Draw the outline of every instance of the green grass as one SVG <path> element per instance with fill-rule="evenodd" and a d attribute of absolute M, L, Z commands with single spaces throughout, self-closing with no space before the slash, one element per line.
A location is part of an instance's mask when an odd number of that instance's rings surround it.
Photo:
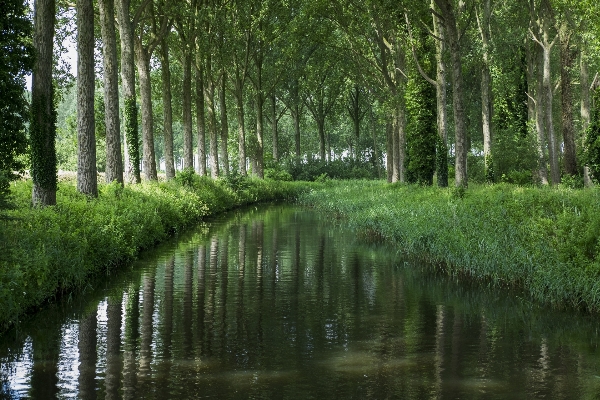
<path fill-rule="evenodd" d="M 301 202 L 315 207 L 329 214 L 343 217 L 362 234 L 395 243 L 400 251 L 426 259 L 451 275 L 460 275 L 498 286 L 522 287 L 533 299 L 562 308 L 571 307 L 596 312 L 600 311 L 600 189 L 573 190 L 565 188 L 527 188 L 507 184 L 471 186 L 465 193 L 456 190 L 404 185 L 390 185 L 380 182 L 355 181 L 348 183 L 330 182 L 325 189 L 313 190 L 301 196 Z"/>
<path fill-rule="evenodd" d="M 57 206 L 42 208 L 30 208 L 32 181 L 13 182 L 11 189 L 15 209 L 3 212 L 0 224 L 0 332 L 4 331 L 25 313 L 35 310 L 56 296 L 86 287 L 93 275 L 104 273 L 135 258 L 140 250 L 149 248 L 170 236 L 197 223 L 204 217 L 247 204 L 266 201 L 293 199 L 307 187 L 306 183 L 266 181 L 243 178 L 215 181 L 184 172 L 171 182 L 151 183 L 122 187 L 115 184 L 101 185 L 98 199 L 89 199 L 77 192 L 74 181 L 60 182 L 57 194 Z"/>

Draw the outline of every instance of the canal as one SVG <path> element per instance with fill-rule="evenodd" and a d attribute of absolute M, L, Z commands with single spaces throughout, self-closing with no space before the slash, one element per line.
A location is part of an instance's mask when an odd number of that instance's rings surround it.
<path fill-rule="evenodd" d="M 101 278 L 83 293 L 62 298 L 0 337 L 0 399 L 49 398 L 108 399 L 377 399 L 406 398 L 465 399 L 598 398 L 600 387 L 599 317 L 546 309 L 524 298 L 520 292 L 494 288 L 446 276 L 434 266 L 404 257 L 401 251 L 357 234 L 340 222 L 308 209 L 284 205 L 252 207 L 215 218 L 143 255 L 142 259 L 121 271 Z"/>

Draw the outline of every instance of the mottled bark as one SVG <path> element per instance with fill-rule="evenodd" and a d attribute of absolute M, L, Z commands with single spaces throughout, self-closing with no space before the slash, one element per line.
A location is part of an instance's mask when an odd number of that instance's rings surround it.
<path fill-rule="evenodd" d="M 169 54 L 169 49 L 167 41 L 164 38 L 161 42 L 161 66 L 162 88 L 163 114 L 164 155 L 165 161 L 165 170 L 166 180 L 172 180 L 175 176 L 173 133 L 172 98 L 171 87 L 171 78 Z"/>
<path fill-rule="evenodd" d="M 278 126 L 277 103 L 277 99 L 274 93 L 271 96 L 271 115 L 272 125 L 271 123 L 272 131 L 272 151 L 273 159 L 276 163 L 279 159 L 278 148 Z"/>
<path fill-rule="evenodd" d="M 245 117 L 244 104 L 243 89 L 244 83 L 241 74 L 236 69 L 236 75 L 234 85 L 235 86 L 234 95 L 236 99 L 236 112 L 238 128 L 238 170 L 241 175 L 247 175 L 246 166 L 246 149 Z"/>
<path fill-rule="evenodd" d="M 125 106 L 124 119 L 123 123 L 125 130 L 124 156 L 125 160 L 124 167 L 125 181 L 129 183 L 138 183 L 141 181 L 139 164 L 139 152 L 137 114 L 137 110 L 135 88 L 135 72 L 133 28 L 130 15 L 130 0 L 116 0 L 116 7 L 120 41 L 121 55 L 121 75 L 122 93 Z"/>
<path fill-rule="evenodd" d="M 196 168 L 197 175 L 205 176 L 207 172 L 206 169 L 206 148 L 205 142 L 206 130 L 205 132 L 206 124 L 205 114 L 204 91 L 204 84 L 202 62 L 198 53 L 197 55 L 196 85 L 196 113 L 197 135 L 197 144 L 198 162 Z"/>
<path fill-rule="evenodd" d="M 135 38 L 135 58 L 139 79 L 142 119 L 142 133 L 143 155 L 142 168 L 147 180 L 155 181 L 158 179 L 157 174 L 154 145 L 154 137 L 153 116 L 151 90 L 150 69 L 150 54 L 143 44 L 140 38 Z"/>
<path fill-rule="evenodd" d="M 77 127 L 78 149 L 77 176 L 77 190 L 81 193 L 94 197 L 98 196 L 96 156 L 94 102 L 95 82 L 94 59 L 94 13 L 92 0 L 77 0 L 77 81 Z"/>
<path fill-rule="evenodd" d="M 386 160 L 387 182 L 392 184 L 393 180 L 393 156 L 392 158 L 393 150 L 393 124 L 392 120 L 388 118 L 386 126 L 386 153 L 387 155 Z"/>
<path fill-rule="evenodd" d="M 492 81 L 490 69 L 490 25 L 492 9 L 491 0 L 484 0 L 480 16 L 478 12 L 478 25 L 482 42 L 481 100 L 482 102 L 482 124 L 484 155 L 484 163 L 485 175 L 487 180 L 493 181 L 492 156 L 492 129 L 491 125 L 492 117 Z"/>
<path fill-rule="evenodd" d="M 552 111 L 553 105 L 553 91 L 551 79 L 551 51 L 556 39 L 550 41 L 550 18 L 548 14 L 550 10 L 546 9 L 542 18 L 541 31 L 541 39 L 535 39 L 542 49 L 542 69 L 543 75 L 542 79 L 543 101 L 543 105 L 542 109 L 544 117 L 544 122 L 548 144 L 548 152 L 550 167 L 551 183 L 555 185 L 560 183 L 560 171 L 558 159 L 558 151 L 554 128 Z"/>
<path fill-rule="evenodd" d="M 122 184 L 124 180 L 123 175 L 123 163 L 121 149 L 119 108 L 118 75 L 117 48 L 116 42 L 115 17 L 114 0 L 98 0 L 100 15 L 104 72 L 103 77 L 104 94 L 106 137 L 106 165 L 105 178 L 107 183 L 115 181 Z"/>
<path fill-rule="evenodd" d="M 219 91 L 220 111 L 221 126 L 220 149 L 220 159 L 222 167 L 222 171 L 227 175 L 230 169 L 229 166 L 228 143 L 229 130 L 228 127 L 228 120 L 226 102 L 226 87 L 227 75 L 225 71 L 223 71 L 221 77 L 221 83 Z"/>
<path fill-rule="evenodd" d="M 207 107 L 208 117 L 208 124 L 210 147 L 210 160 L 211 176 L 214 180 L 219 177 L 218 146 L 217 128 L 215 104 L 215 86 L 212 74 L 212 61 L 209 54 L 207 59 L 206 70 L 207 74 L 206 85 L 204 91 L 205 99 L 205 103 Z"/>
<path fill-rule="evenodd" d="M 575 140 L 575 133 L 572 96 L 572 85 L 571 73 L 577 56 L 577 52 L 571 45 L 570 41 L 571 37 L 571 32 L 564 22 L 559 31 L 560 43 L 560 50 L 561 88 L 561 110 L 562 118 L 561 118 L 564 147 L 563 161 L 566 174 L 573 176 L 577 175 L 579 171 L 577 166 Z"/>
<path fill-rule="evenodd" d="M 459 39 L 459 35 L 454 7 L 450 0 L 435 0 L 445 21 L 445 25 L 450 52 L 452 65 L 453 108 L 453 112 L 455 128 L 455 185 L 458 187 L 463 186 L 467 186 L 468 182 L 467 171 L 467 146 L 466 123 L 464 107 L 463 79 L 462 74 L 462 59 Z"/>
<path fill-rule="evenodd" d="M 584 136 L 590 124 L 591 120 L 590 84 L 590 80 L 588 66 L 585 51 L 580 51 L 580 77 L 581 91 L 580 95 L 581 99 L 580 104 L 580 112 L 582 124 L 582 136 Z M 589 168 L 586 164 L 584 167 L 584 183 L 587 188 L 593 185 L 590 174 Z"/>
<path fill-rule="evenodd" d="M 56 205 L 57 173 L 57 165 L 55 145 L 56 129 L 56 113 L 54 107 L 54 98 L 52 78 L 53 54 L 53 43 L 56 7 L 54 0 L 36 0 L 34 10 L 34 30 L 33 45 L 35 49 L 36 56 L 32 77 L 31 121 L 30 130 L 31 171 L 33 181 L 32 202 L 34 206 Z"/>
<path fill-rule="evenodd" d="M 183 102 L 182 106 L 183 116 L 183 165 L 185 169 L 193 169 L 194 167 L 193 153 L 192 114 L 192 102 L 191 85 L 192 77 L 191 70 L 192 56 L 189 50 L 185 49 L 183 56 Z"/>
<path fill-rule="evenodd" d="M 535 123 L 537 135 L 538 170 L 538 178 L 542 184 L 547 185 L 548 183 L 547 158 L 546 155 L 546 139 L 544 115 L 543 104 L 544 104 L 543 89 L 543 72 L 541 68 L 539 68 L 536 78 L 537 78 L 535 97 Z M 543 65 L 543 53 L 541 48 L 539 48 L 537 57 L 538 65 Z"/>
<path fill-rule="evenodd" d="M 255 99 L 256 115 L 256 124 L 257 146 L 254 156 L 255 165 L 255 169 L 254 173 L 258 178 L 263 179 L 264 177 L 263 161 L 264 149 L 263 139 L 264 133 L 263 129 L 264 125 L 264 96 L 262 92 L 262 82 L 259 82 Z M 259 81 L 262 81 L 261 77 L 259 72 Z"/>

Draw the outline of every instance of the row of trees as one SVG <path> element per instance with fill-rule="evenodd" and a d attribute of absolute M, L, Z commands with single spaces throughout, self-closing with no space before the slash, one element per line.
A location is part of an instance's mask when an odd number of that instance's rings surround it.
<path fill-rule="evenodd" d="M 175 176 L 176 154 L 181 154 L 183 167 L 216 177 L 235 171 L 265 177 L 265 159 L 279 163 L 287 154 L 298 163 L 313 158 L 330 161 L 337 154 L 344 154 L 360 162 L 386 160 L 389 181 L 432 183 L 435 174 L 439 186 L 448 186 L 448 174 L 453 172 L 456 186 L 466 186 L 469 179 L 528 181 L 559 184 L 563 175 L 583 176 L 585 163 L 594 168 L 595 135 L 587 137 L 587 160 L 582 149 L 592 120 L 591 91 L 599 81 L 593 75 L 598 57 L 598 12 L 591 2 L 566 0 L 492 0 L 370 1 L 192 0 L 171 3 L 163 0 L 77 0 L 76 23 L 78 57 L 77 96 L 78 189 L 94 197 L 97 193 L 96 125 L 101 126 L 106 150 L 106 180 L 133 183 L 141 181 L 140 165 L 146 179 L 157 180 L 157 160 L 164 162 L 167 180 Z M 36 62 L 33 73 L 30 134 L 31 171 L 34 183 L 34 204 L 54 204 L 56 181 L 56 120 L 53 78 L 53 38 L 65 28 L 56 22 L 57 10 L 69 6 L 50 0 L 36 0 L 34 9 Z M 103 121 L 98 121 L 94 109 L 96 87 L 103 88 Z M 100 46 L 102 66 L 94 64 L 94 45 Z M 333 124 L 351 126 L 341 135 Z M 290 127 L 281 138 L 281 122 Z M 314 137 L 314 148 L 304 137 Z M 314 122 L 306 127 L 307 115 Z"/>

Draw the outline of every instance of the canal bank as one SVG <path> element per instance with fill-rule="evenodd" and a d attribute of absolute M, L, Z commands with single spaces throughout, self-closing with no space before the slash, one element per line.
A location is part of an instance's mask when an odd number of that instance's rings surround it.
<path fill-rule="evenodd" d="M 4 212 L 0 225 L 0 332 L 4 331 L 23 315 L 36 310 L 57 297 L 87 287 L 91 275 L 107 274 L 114 268 L 135 259 L 141 250 L 150 248 L 160 242 L 196 224 L 203 218 L 237 207 L 260 202 L 293 199 L 303 190 L 308 187 L 307 183 L 268 181 L 237 177 L 217 181 L 183 173 L 171 182 L 147 183 L 122 187 L 117 184 L 103 184 L 98 199 L 90 199 L 77 193 L 74 180 L 61 181 L 57 195 L 57 205 L 40 209 L 31 209 L 31 181 L 15 182 L 11 188 L 15 209 Z"/>
<path fill-rule="evenodd" d="M 362 234 L 387 241 L 403 252 L 426 260 L 452 276 L 465 277 L 488 285 L 521 288 L 534 300 L 560 308 L 574 308 L 596 313 L 600 310 L 600 188 L 575 190 L 564 187 L 521 187 L 507 184 L 485 185 L 471 185 L 468 189 L 424 187 L 368 181 L 340 182 L 330 181 L 327 187 L 307 192 L 300 197 L 301 204 L 313 206 L 327 215 L 339 217 Z"/>

